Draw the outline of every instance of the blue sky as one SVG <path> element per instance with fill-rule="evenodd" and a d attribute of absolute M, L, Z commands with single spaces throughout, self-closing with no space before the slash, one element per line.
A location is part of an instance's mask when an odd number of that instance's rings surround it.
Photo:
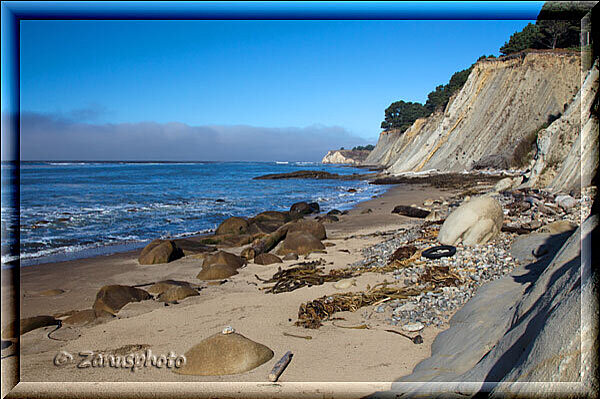
<path fill-rule="evenodd" d="M 391 102 L 400 100 L 425 102 L 428 93 L 438 85 L 446 83 L 454 72 L 468 67 L 481 55 L 499 55 L 498 50 L 510 36 L 531 21 L 437 21 L 21 21 L 21 111 L 79 124 L 82 128 L 87 125 L 136 124 L 147 122 L 162 124 L 177 123 L 189 126 L 234 126 L 299 131 L 312 127 L 341 130 L 356 143 L 376 143 L 385 109 Z M 530 6 L 538 11 L 543 3 L 537 1 Z"/>

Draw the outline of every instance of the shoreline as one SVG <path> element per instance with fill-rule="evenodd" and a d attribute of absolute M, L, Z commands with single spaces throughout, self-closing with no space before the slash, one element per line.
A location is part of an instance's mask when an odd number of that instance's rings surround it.
<path fill-rule="evenodd" d="M 52 358 L 59 349 L 80 350 L 97 350 L 123 345 L 141 344 L 150 345 L 154 352 L 174 350 L 183 354 L 191 345 L 229 325 L 233 325 L 240 333 L 270 347 L 276 353 L 273 360 L 244 374 L 211 377 L 183 376 L 156 370 L 145 370 L 135 373 L 134 379 L 142 381 L 265 381 L 265 374 L 285 350 L 294 349 L 295 356 L 292 367 L 282 377 L 282 381 L 377 381 L 390 383 L 402 375 L 408 374 L 417 363 L 430 355 L 430 344 L 442 329 L 431 326 L 420 332 L 426 343 L 417 345 L 404 338 L 380 330 L 387 325 L 383 315 L 369 308 L 363 308 L 356 312 L 342 312 L 343 325 L 356 325 L 370 311 L 368 336 L 361 330 L 345 329 L 328 324 L 315 331 L 293 325 L 300 304 L 338 290 L 330 283 L 279 294 L 266 294 L 257 289 L 255 274 L 268 279 L 277 269 L 277 265 L 263 266 L 250 263 L 222 285 L 211 285 L 193 278 L 200 269 L 201 261 L 192 255 L 167 264 L 140 266 L 137 262 L 138 250 L 111 255 L 46 264 L 28 266 L 21 269 L 22 318 L 46 314 L 54 315 L 90 307 L 99 288 L 108 284 L 136 285 L 167 279 L 187 280 L 201 287 L 200 296 L 187 298 L 178 304 L 166 307 L 155 301 L 132 302 L 119 312 L 117 318 L 95 326 L 77 328 L 80 338 L 63 342 L 49 341 L 46 336 L 50 327 L 35 330 L 21 336 L 22 381 L 44 380 L 53 381 L 93 380 L 98 381 L 131 381 L 132 376 L 117 370 L 69 370 L 52 366 Z M 362 249 L 381 241 L 382 233 L 421 223 L 405 217 L 390 214 L 395 205 L 421 203 L 424 199 L 448 196 L 450 192 L 419 185 L 410 186 L 394 185 L 378 196 L 356 204 L 339 222 L 326 224 L 327 234 L 327 254 L 312 254 L 309 259 L 324 258 L 327 263 L 326 270 L 343 268 L 362 259 Z M 385 280 L 385 273 L 365 273 L 357 278 L 351 290 L 356 292 Z M 53 297 L 38 296 L 39 292 L 49 289 L 63 289 L 66 293 Z M 310 341 L 284 337 L 283 332 L 314 337 Z M 395 348 L 381 358 L 380 342 L 386 342 Z M 204 320 L 194 320 L 192 329 L 188 328 L 190 313 Z M 234 254 L 242 251 L 239 247 L 223 249 Z M 283 268 L 299 261 L 284 261 Z M 401 367 L 393 360 L 403 358 Z M 315 359 L 321 365 L 314 367 Z M 347 353 L 349 345 L 353 350 Z"/>

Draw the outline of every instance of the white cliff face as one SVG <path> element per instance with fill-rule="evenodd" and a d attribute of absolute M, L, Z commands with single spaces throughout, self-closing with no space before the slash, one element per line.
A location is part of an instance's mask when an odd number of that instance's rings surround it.
<path fill-rule="evenodd" d="M 325 156 L 322 160 L 322 163 L 327 164 L 345 164 L 358 165 L 362 163 L 368 155 L 369 151 L 359 150 L 330 150 Z"/>
<path fill-rule="evenodd" d="M 532 163 L 532 170 L 530 179 L 525 185 L 529 187 L 547 187 L 550 191 L 557 192 L 561 191 L 566 192 L 573 190 L 577 191 L 582 187 L 590 185 L 593 173 L 598 168 L 598 121 L 590 112 L 595 97 L 598 90 L 599 74 L 597 62 L 588 72 L 583 74 L 584 81 L 580 91 L 561 118 L 555 121 L 538 135 L 537 143 L 539 150 L 538 156 Z"/>
<path fill-rule="evenodd" d="M 522 139 L 541 129 L 551 116 L 556 117 L 564 113 L 578 92 L 581 85 L 580 76 L 580 57 L 579 53 L 533 52 L 528 54 L 499 60 L 484 60 L 477 63 L 462 89 L 451 98 L 445 109 L 417 121 L 402 134 L 395 132 L 383 132 L 377 145 L 364 164 L 377 164 L 387 167 L 387 171 L 392 174 L 433 169 L 444 171 L 459 171 L 472 169 L 475 163 L 490 156 L 499 155 L 508 162 L 513 162 L 517 145 Z"/>

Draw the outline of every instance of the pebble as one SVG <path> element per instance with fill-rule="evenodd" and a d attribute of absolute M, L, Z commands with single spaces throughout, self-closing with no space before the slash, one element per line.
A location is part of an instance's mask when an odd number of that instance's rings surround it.
<path fill-rule="evenodd" d="M 402 326 L 402 330 L 409 332 L 416 332 L 422 330 L 425 326 L 420 322 L 416 322 L 414 323 L 409 323 Z"/>

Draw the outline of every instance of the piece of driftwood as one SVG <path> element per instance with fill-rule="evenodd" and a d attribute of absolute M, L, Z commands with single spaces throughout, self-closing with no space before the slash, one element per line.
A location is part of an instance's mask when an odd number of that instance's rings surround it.
<path fill-rule="evenodd" d="M 297 221 L 293 221 L 285 224 L 273 232 L 261 238 L 256 239 L 251 246 L 247 248 L 242 251 L 241 256 L 249 260 L 253 258 L 262 253 L 268 252 L 272 249 L 281 241 L 285 238 L 288 230 L 290 226 Z"/>
<path fill-rule="evenodd" d="M 389 329 L 387 329 L 383 331 L 394 333 L 400 335 L 409 339 L 415 344 L 419 344 L 423 343 L 423 339 L 421 335 L 418 335 L 414 337 L 410 337 L 410 336 L 398 331 Z"/>
<path fill-rule="evenodd" d="M 293 355 L 291 351 L 287 351 L 280 360 L 276 363 L 271 371 L 268 376 L 269 380 L 272 382 L 276 382 L 291 360 L 291 359 Z"/>

